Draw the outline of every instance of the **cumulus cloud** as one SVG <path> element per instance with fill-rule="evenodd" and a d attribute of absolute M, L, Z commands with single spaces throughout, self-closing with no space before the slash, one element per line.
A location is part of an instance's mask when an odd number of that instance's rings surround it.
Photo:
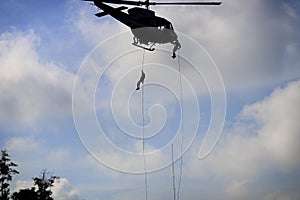
<path fill-rule="evenodd" d="M 80 196 L 78 191 L 72 187 L 72 186 L 66 178 L 60 178 L 59 180 L 55 180 L 55 181 L 52 188 L 51 189 L 53 198 L 59 200 L 80 200 L 82 199 Z M 16 182 L 14 191 L 18 191 L 23 189 L 32 188 L 34 185 L 32 180 L 17 180 Z"/>
<path fill-rule="evenodd" d="M 299 58 L 294 57 L 293 64 L 289 60 L 287 65 L 283 65 L 283 61 L 291 56 L 287 49 L 290 44 L 299 52 L 299 22 L 299 4 L 295 1 L 279 1 L 275 2 L 254 0 L 255 1 L 243 1 L 225 0 L 221 6 L 185 7 L 159 7 L 157 14 L 167 17 L 173 22 L 175 29 L 194 38 L 206 48 L 219 67 L 222 74 L 228 90 L 243 90 L 246 88 L 255 88 L 280 82 L 283 80 L 289 80 L 299 77 Z M 175 10 L 181 14 L 174 14 Z M 183 45 L 183 48 L 190 48 Z M 186 16 L 183 19 L 182 15 Z"/>
<path fill-rule="evenodd" d="M 19 32 L 15 30 L 11 32 L 3 33 L 0 38 L 0 68 L 2 72 L 0 76 L 1 81 L 0 86 L 1 97 L 0 98 L 0 122 L 4 127 L 17 128 L 20 126 L 27 126 L 31 127 L 48 118 L 58 118 L 71 115 L 71 95 L 74 76 L 65 70 L 60 66 L 53 64 L 55 63 L 41 61 L 37 52 L 38 47 L 41 39 L 31 30 L 26 32 Z"/>
<path fill-rule="evenodd" d="M 266 174 L 294 174 L 300 168 L 300 160 L 298 154 L 300 150 L 300 126 L 298 122 L 300 115 L 299 111 L 300 99 L 299 88 L 300 90 L 300 80 L 288 83 L 283 87 L 277 88 L 268 96 L 262 100 L 250 105 L 245 106 L 231 130 L 227 130 L 224 134 L 223 139 L 214 151 L 212 155 L 201 161 L 193 159 L 189 163 L 191 171 L 190 176 L 203 177 L 213 175 L 217 175 L 219 178 L 228 180 L 224 190 L 226 194 L 232 198 L 243 199 L 250 197 L 255 194 L 248 191 Z M 293 185 L 293 180 L 281 184 Z M 282 185 L 281 190 L 287 192 Z M 296 192 L 296 196 L 300 194 L 295 191 L 291 192 Z M 269 183 L 271 185 L 278 183 Z"/>
<path fill-rule="evenodd" d="M 17 180 L 15 184 L 15 187 L 14 192 L 16 192 L 23 189 L 32 188 L 33 186 L 33 180 Z"/>
<path fill-rule="evenodd" d="M 85 4 L 87 5 L 81 5 L 75 9 L 77 10 L 76 15 L 71 15 L 72 22 L 75 28 L 80 31 L 82 35 L 83 35 L 87 42 L 89 42 L 94 45 L 98 44 L 99 42 L 103 42 L 103 41 L 111 36 L 120 32 L 126 30 L 126 27 L 120 24 L 109 16 L 99 18 L 94 15 L 96 13 L 100 11 L 94 7 L 90 4 Z M 73 2 L 75 4 L 79 2 Z"/>
<path fill-rule="evenodd" d="M 300 96 L 299 92 L 300 86 L 300 81 L 296 81 L 288 84 L 285 88 L 278 88 L 268 97 L 262 101 L 245 107 L 242 113 L 242 117 L 256 121 L 258 128 L 257 133 L 262 145 L 279 167 L 285 170 L 290 170 L 300 166 L 300 159 L 297 155 L 300 150 L 299 139 L 300 141 L 300 124 L 297 122 L 300 116 Z"/>
<path fill-rule="evenodd" d="M 69 182 L 66 178 L 61 178 L 58 180 L 56 180 L 52 189 L 53 194 L 52 195 L 54 199 L 61 200 L 80 200 L 79 192 L 73 188 Z"/>

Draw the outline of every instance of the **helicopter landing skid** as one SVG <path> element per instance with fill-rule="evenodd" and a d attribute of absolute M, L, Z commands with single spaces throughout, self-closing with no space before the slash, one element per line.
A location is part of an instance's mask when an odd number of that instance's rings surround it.
<path fill-rule="evenodd" d="M 147 47 L 134 43 L 131 44 L 133 45 L 140 48 L 150 51 L 154 51 L 155 49 L 156 48 L 152 48 L 153 44 L 151 47 Z"/>

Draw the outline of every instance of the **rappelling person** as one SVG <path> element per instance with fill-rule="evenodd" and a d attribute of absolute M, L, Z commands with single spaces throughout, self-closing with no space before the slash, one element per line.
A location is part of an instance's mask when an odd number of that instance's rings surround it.
<path fill-rule="evenodd" d="M 140 78 L 138 82 L 137 81 L 137 86 L 136 90 L 139 90 L 140 88 L 141 83 L 144 84 L 145 76 L 145 74 L 142 69 L 141 72 L 142 73 Z"/>
<path fill-rule="evenodd" d="M 176 57 L 176 56 L 175 52 L 181 48 L 181 45 L 178 40 L 176 40 L 171 43 L 174 45 L 172 58 L 175 59 Z"/>

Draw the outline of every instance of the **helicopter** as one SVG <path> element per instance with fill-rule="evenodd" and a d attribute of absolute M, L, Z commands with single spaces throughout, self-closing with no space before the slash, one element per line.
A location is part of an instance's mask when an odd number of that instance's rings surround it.
<path fill-rule="evenodd" d="M 176 58 L 176 51 L 180 49 L 181 45 L 178 40 L 178 37 L 174 30 L 172 23 L 166 19 L 162 17 L 156 16 L 154 11 L 149 9 L 149 6 L 162 5 L 221 5 L 222 2 L 150 2 L 149 0 L 141 1 L 119 0 L 82 0 L 85 1 L 93 1 L 94 5 L 103 11 L 95 14 L 96 17 L 101 17 L 109 15 L 130 28 L 133 35 L 133 45 L 146 50 L 151 51 L 156 50 L 152 47 L 157 44 L 165 44 L 170 43 L 174 45 L 173 50 L 172 58 Z M 113 7 L 106 4 L 120 4 L 123 6 L 117 7 Z M 145 8 L 137 7 L 129 8 L 123 5 L 136 6 L 145 6 Z M 123 12 L 123 10 L 127 10 L 127 13 Z"/>

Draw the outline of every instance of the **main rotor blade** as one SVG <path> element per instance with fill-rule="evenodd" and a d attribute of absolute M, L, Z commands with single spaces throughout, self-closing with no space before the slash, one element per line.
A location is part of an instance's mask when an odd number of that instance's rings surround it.
<path fill-rule="evenodd" d="M 138 1 L 134 1 L 120 0 L 101 0 L 102 3 L 106 3 L 119 4 L 131 5 L 138 6 L 145 5 L 145 2 Z"/>
<path fill-rule="evenodd" d="M 221 2 L 149 2 L 149 5 L 220 5 L 223 3 Z"/>
<path fill-rule="evenodd" d="M 142 1 L 138 1 L 122 0 L 97 0 L 99 1 L 103 3 L 121 4 L 128 5 L 139 6 L 146 5 L 144 6 L 155 5 L 219 5 L 223 2 L 188 2 L 156 2 Z M 92 0 L 82 0 L 85 1 L 94 1 Z"/>

